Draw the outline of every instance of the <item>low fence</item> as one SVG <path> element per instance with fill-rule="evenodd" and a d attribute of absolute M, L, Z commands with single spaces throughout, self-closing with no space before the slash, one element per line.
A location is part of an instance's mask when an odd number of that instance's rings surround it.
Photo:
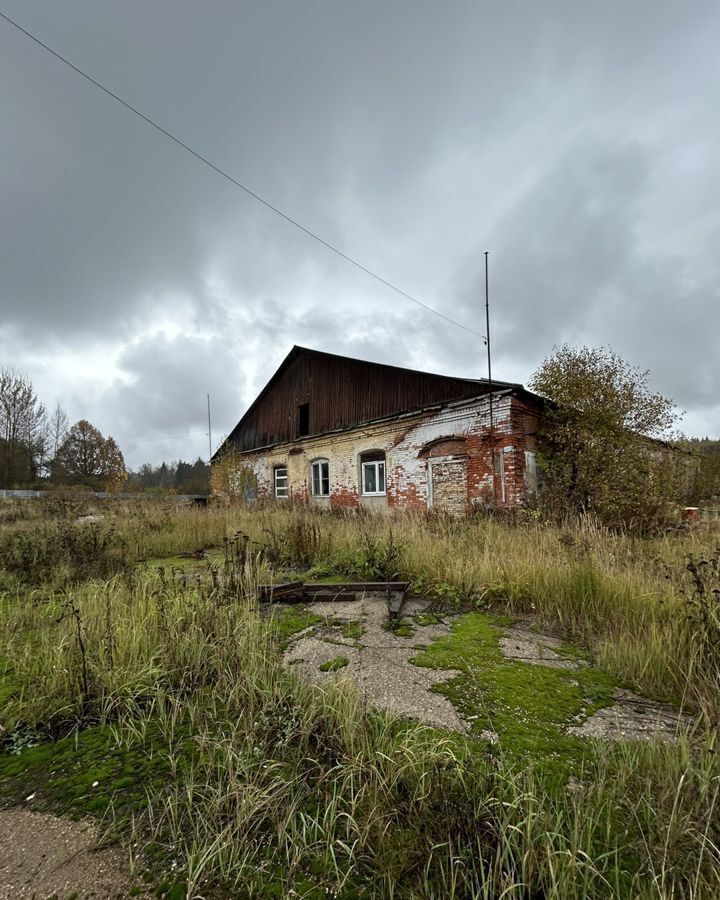
<path fill-rule="evenodd" d="M 55 498 L 100 499 L 110 499 L 175 500 L 181 502 L 192 502 L 200 504 L 207 503 L 207 495 L 159 493 L 125 492 L 58 491 L 48 491 L 13 489 L 0 489 L 0 499 L 49 499 Z"/>

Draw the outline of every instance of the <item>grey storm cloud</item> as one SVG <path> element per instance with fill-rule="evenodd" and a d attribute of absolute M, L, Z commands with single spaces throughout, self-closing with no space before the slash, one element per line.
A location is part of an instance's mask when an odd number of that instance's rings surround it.
<path fill-rule="evenodd" d="M 256 192 L 401 288 L 476 331 L 483 331 L 483 250 L 490 251 L 495 370 L 500 378 L 525 381 L 556 343 L 606 344 L 651 373 L 652 384 L 689 411 L 685 426 L 691 433 L 720 433 L 719 309 L 717 247 L 720 236 L 719 8 L 716 3 L 654 0 L 584 4 L 563 0 L 532 4 L 468 0 L 346 4 L 321 0 L 250 3 L 133 2 L 122 4 L 5 0 L 1 10 Z M 402 365 L 474 376 L 484 375 L 484 347 L 477 337 L 434 317 L 340 259 L 215 174 L 0 19 L 0 363 L 26 371 L 50 406 L 57 400 L 117 436 L 130 463 L 207 454 L 205 395 L 211 393 L 218 437 L 230 428 L 294 343 Z"/>

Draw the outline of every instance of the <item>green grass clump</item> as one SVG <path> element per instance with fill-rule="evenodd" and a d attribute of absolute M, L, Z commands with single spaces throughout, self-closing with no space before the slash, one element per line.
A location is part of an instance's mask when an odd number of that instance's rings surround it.
<path fill-rule="evenodd" d="M 388 626 L 388 630 L 395 636 L 405 638 L 411 638 L 415 633 L 415 629 L 411 623 L 406 621 L 398 621 L 396 622 L 391 622 Z"/>
<path fill-rule="evenodd" d="M 312 625 L 317 624 L 323 621 L 323 617 L 313 613 L 299 606 L 289 605 L 276 607 L 273 611 L 270 620 L 272 630 L 277 634 L 282 646 L 286 646 L 295 635 Z"/>
<path fill-rule="evenodd" d="M 332 623 L 339 629 L 343 638 L 359 642 L 366 630 L 361 622 L 352 620 L 351 621 L 339 619 Z"/>
<path fill-rule="evenodd" d="M 433 613 L 420 613 L 412 617 L 413 621 L 420 627 L 424 627 L 441 623 L 440 617 Z"/>

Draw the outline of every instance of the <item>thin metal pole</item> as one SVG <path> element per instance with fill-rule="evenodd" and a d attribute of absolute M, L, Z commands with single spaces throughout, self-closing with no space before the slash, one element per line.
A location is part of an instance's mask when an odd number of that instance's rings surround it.
<path fill-rule="evenodd" d="M 209 455 L 209 463 L 212 458 L 212 437 L 211 426 L 210 403 L 210 395 L 208 392 L 207 397 L 207 404 L 208 426 Z"/>
<path fill-rule="evenodd" d="M 493 406 L 493 399 L 492 394 L 493 388 L 492 379 L 491 356 L 490 328 L 489 297 L 488 256 L 488 251 L 485 251 L 485 297 L 486 331 L 487 362 L 488 372 L 489 425 L 491 449 L 492 479 L 493 503 L 493 511 L 497 505 L 496 460 Z"/>

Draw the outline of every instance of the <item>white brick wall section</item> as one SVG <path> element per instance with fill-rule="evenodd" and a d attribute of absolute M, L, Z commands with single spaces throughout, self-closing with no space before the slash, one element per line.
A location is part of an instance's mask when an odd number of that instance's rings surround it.
<path fill-rule="evenodd" d="M 439 438 L 486 433 L 489 429 L 489 404 L 485 398 L 473 406 L 465 409 L 446 408 L 414 426 L 390 452 L 388 462 L 391 475 L 395 480 L 395 488 L 401 492 L 406 491 L 410 485 L 414 484 L 420 496 L 427 502 L 427 461 L 417 456 L 426 445 Z M 494 426 L 496 433 L 508 432 L 510 423 L 510 396 L 494 400 L 493 407 Z M 491 479 L 488 475 L 487 482 L 491 488 Z"/>
<path fill-rule="evenodd" d="M 287 465 L 290 491 L 296 493 L 307 488 L 310 462 L 318 457 L 330 460 L 330 491 L 339 489 L 359 491 L 359 457 L 365 450 L 385 450 L 387 457 L 387 478 L 397 492 L 405 492 L 411 484 L 423 499 L 427 500 L 427 463 L 417 456 L 427 444 L 437 439 L 471 435 L 486 435 L 489 430 L 489 408 L 487 397 L 470 406 L 450 406 L 434 413 L 425 415 L 412 426 L 411 421 L 400 418 L 334 435 L 323 436 L 294 445 L 303 452 L 289 454 L 290 445 L 240 456 L 238 465 L 250 468 L 257 478 L 259 494 L 273 494 L 273 466 Z M 505 396 L 494 399 L 493 410 L 496 435 L 509 431 L 511 397 Z M 397 434 L 405 427 L 409 429 L 396 443 Z"/>

